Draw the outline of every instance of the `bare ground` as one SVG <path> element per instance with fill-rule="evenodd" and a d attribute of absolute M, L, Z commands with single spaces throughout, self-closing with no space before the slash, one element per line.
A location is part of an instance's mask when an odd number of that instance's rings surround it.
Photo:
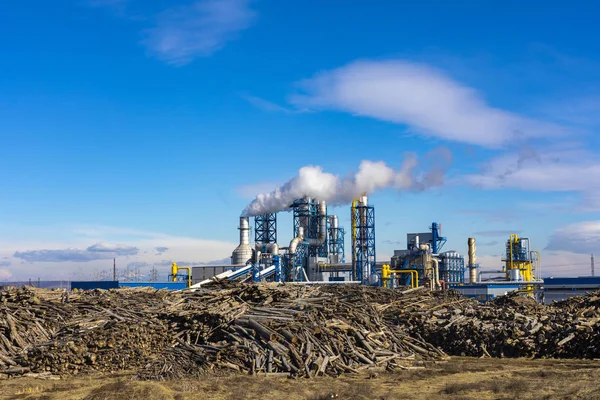
<path fill-rule="evenodd" d="M 131 374 L 69 378 L 61 380 L 46 380 L 23 378 L 0 381 L 0 399 L 114 400 L 123 399 L 163 400 L 208 399 L 226 400 L 241 399 L 282 400 L 304 399 L 313 400 L 338 399 L 374 400 L 414 399 L 600 399 L 600 360 L 551 360 L 454 358 L 444 363 L 432 363 L 421 369 L 374 373 L 357 376 L 344 376 L 339 378 L 293 379 L 282 377 L 268 377 L 237 375 L 222 377 L 207 377 L 200 380 L 192 380 L 157 382 L 142 382 L 134 380 Z"/>

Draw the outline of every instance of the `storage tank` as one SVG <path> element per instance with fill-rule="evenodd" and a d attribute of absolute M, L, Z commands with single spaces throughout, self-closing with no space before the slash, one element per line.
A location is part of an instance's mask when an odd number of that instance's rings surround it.
<path fill-rule="evenodd" d="M 510 281 L 520 281 L 521 279 L 520 269 L 512 269 L 510 270 L 509 271 L 509 277 Z"/>

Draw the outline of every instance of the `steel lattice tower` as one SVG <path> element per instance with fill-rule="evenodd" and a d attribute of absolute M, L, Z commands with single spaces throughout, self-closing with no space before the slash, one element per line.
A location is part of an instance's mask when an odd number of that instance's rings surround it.
<path fill-rule="evenodd" d="M 255 217 L 255 243 L 265 244 L 270 243 L 277 243 L 277 213 L 267 213 L 269 214 L 260 215 Z"/>

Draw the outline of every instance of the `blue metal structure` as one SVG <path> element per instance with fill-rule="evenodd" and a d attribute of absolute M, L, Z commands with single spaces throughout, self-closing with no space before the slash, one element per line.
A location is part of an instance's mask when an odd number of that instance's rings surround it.
<path fill-rule="evenodd" d="M 431 233 L 427 232 L 423 233 L 411 233 L 407 234 L 407 250 L 397 250 L 389 265 L 394 269 L 398 269 L 417 270 L 420 282 L 424 281 L 424 269 L 422 260 L 423 250 L 415 246 L 416 242 L 416 237 L 420 237 L 420 244 L 429 244 L 429 253 L 439 259 L 439 278 L 450 287 L 464 283 L 465 267 L 465 262 L 464 257 L 454 251 L 440 252 L 447 241 L 446 237 L 441 236 L 441 225 L 433 221 L 430 227 Z M 410 285 L 411 276 L 408 274 L 399 278 L 406 286 Z"/>
<path fill-rule="evenodd" d="M 431 245 L 432 253 L 435 254 L 439 254 L 439 252 L 447 241 L 446 237 L 444 237 L 440 236 L 441 228 L 440 226 L 437 222 L 433 222 L 431 227 L 429 228 L 432 232 L 432 240 Z"/>
<path fill-rule="evenodd" d="M 275 281 L 278 282 L 283 282 L 283 278 L 284 278 L 283 274 L 283 270 L 280 256 L 278 255 L 274 255 L 273 258 L 273 264 L 275 267 Z"/>
<path fill-rule="evenodd" d="M 298 236 L 300 227 L 304 228 L 304 238 L 307 239 L 318 238 L 318 229 L 321 219 L 324 218 L 327 220 L 327 215 L 323 216 L 319 216 L 318 211 L 318 203 L 309 198 L 295 200 L 291 207 L 293 210 L 293 221 L 294 237 Z M 309 247 L 307 255 L 309 257 L 327 257 L 328 251 L 327 239 L 320 247 Z"/>
<path fill-rule="evenodd" d="M 261 243 L 265 244 L 272 243 L 277 243 L 277 213 L 269 213 L 257 216 L 254 218 L 255 222 L 255 243 Z"/>
<path fill-rule="evenodd" d="M 329 254 L 339 255 L 341 262 L 344 262 L 345 252 L 345 231 L 343 227 L 334 228 L 330 227 L 328 230 L 329 234 L 328 240 L 329 250 Z"/>
<path fill-rule="evenodd" d="M 512 261 L 514 264 L 521 263 L 531 262 L 529 247 L 529 238 L 517 238 L 517 240 L 511 240 L 509 239 L 506 243 L 506 254 L 505 259 L 501 260 L 509 263 Z"/>
<path fill-rule="evenodd" d="M 456 285 L 464 283 L 465 269 L 466 271 L 464 257 L 455 252 L 440 253 L 439 271 L 440 279 L 450 286 Z"/>
<path fill-rule="evenodd" d="M 375 214 L 374 207 L 370 205 L 365 205 L 358 203 L 352 210 L 351 215 L 353 229 L 355 229 L 354 236 L 352 243 L 353 267 L 353 279 L 368 284 L 371 273 L 375 271 L 376 256 L 375 239 Z"/>
<path fill-rule="evenodd" d="M 102 289 L 104 290 L 115 289 L 119 287 L 119 281 L 71 281 L 71 289 L 85 290 Z"/>
<path fill-rule="evenodd" d="M 150 287 L 156 289 L 179 290 L 185 289 L 187 286 L 187 282 L 120 282 L 118 287 Z"/>
<path fill-rule="evenodd" d="M 307 242 L 303 241 L 298 247 L 295 253 L 290 261 L 291 275 L 292 281 L 304 281 L 304 274 L 307 267 L 307 260 L 310 249 L 310 247 Z"/>

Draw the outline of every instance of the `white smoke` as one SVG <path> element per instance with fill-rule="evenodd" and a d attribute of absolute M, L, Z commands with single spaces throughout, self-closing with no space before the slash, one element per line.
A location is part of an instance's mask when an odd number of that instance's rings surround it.
<path fill-rule="evenodd" d="M 324 200 L 333 205 L 348 203 L 365 192 L 369 195 L 381 189 L 390 188 L 407 191 L 421 191 L 434 186 L 441 186 L 444 181 L 445 172 L 452 158 L 450 151 L 446 149 L 439 149 L 426 156 L 431 160 L 427 163 L 428 167 L 418 173 L 419 160 L 414 153 L 406 153 L 400 169 L 395 170 L 382 161 L 373 161 L 365 160 L 360 163 L 358 170 L 355 175 L 342 178 L 336 175 L 323 171 L 322 167 L 309 165 L 300 168 L 297 175 L 281 186 L 269 193 L 258 194 L 254 200 L 243 211 L 243 216 L 254 216 L 272 212 L 287 210 L 296 199 L 308 197 L 318 200 Z"/>

